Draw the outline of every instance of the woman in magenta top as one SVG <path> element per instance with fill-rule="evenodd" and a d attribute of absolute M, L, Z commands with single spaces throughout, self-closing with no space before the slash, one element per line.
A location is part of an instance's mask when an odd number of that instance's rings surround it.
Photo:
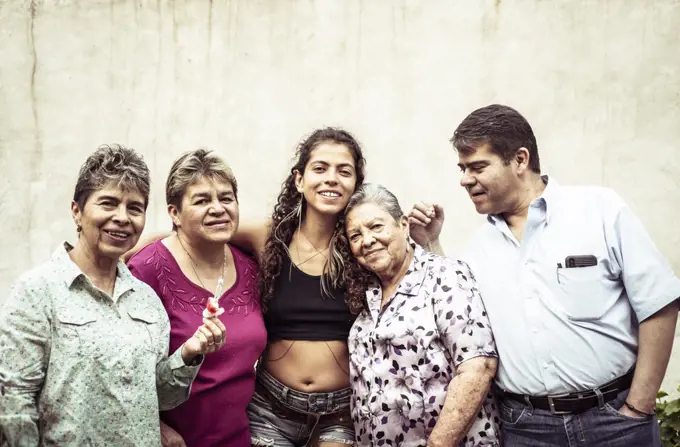
<path fill-rule="evenodd" d="M 170 349 L 175 349 L 201 325 L 207 300 L 215 296 L 224 312 L 218 317 L 226 327 L 226 343 L 222 350 L 206 358 L 193 384 L 189 401 L 172 410 L 161 413 L 161 430 L 164 445 L 173 445 L 181 436 L 188 447 L 248 447 L 251 443 L 246 409 L 253 394 L 255 375 L 254 365 L 267 344 L 256 281 L 257 265 L 253 259 L 228 243 L 238 227 L 239 217 L 236 181 L 230 169 L 220 158 L 205 150 L 197 150 L 181 156 L 172 166 L 166 185 L 166 199 L 174 231 L 170 236 L 146 246 L 131 258 L 128 265 L 134 275 L 152 287 L 161 298 L 169 316 L 171 328 Z"/>

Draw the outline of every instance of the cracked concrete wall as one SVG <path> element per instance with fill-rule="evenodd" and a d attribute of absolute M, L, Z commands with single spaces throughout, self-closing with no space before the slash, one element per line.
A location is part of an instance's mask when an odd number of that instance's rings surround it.
<path fill-rule="evenodd" d="M 676 272 L 680 273 L 680 180 L 680 124 L 680 3 L 676 0 L 601 0 L 511 1 L 319 0 L 305 1 L 205 0 L 109 1 L 97 0 L 0 0 L 0 229 L 0 303 L 19 272 L 47 259 L 61 239 L 75 240 L 69 205 L 78 169 L 85 157 L 100 143 L 119 142 L 139 149 L 148 161 L 155 180 L 146 231 L 169 229 L 162 187 L 171 162 L 181 152 L 201 146 L 216 148 L 232 165 L 241 185 L 242 219 L 262 217 L 269 214 L 299 138 L 321 125 L 341 125 L 354 132 L 365 145 L 369 180 L 387 184 L 407 207 L 421 198 L 442 203 L 448 214 L 443 244 L 454 254 L 480 220 L 459 185 L 455 154 L 447 141 L 456 125 L 470 110 L 496 101 L 513 105 L 526 115 L 536 130 L 544 171 L 566 184 L 598 184 L 614 187 L 635 210 Z M 680 354 L 675 355 L 665 387 L 680 383 Z"/>

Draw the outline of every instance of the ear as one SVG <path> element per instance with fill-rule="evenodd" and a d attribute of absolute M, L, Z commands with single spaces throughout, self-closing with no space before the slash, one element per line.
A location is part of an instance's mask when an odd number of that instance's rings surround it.
<path fill-rule="evenodd" d="M 295 185 L 298 192 L 301 193 L 303 192 L 303 177 L 301 173 L 297 170 L 294 170 L 295 178 Z"/>
<path fill-rule="evenodd" d="M 409 221 L 408 216 L 404 215 L 402 216 L 401 216 L 398 222 L 399 226 L 401 230 L 405 235 L 407 237 L 408 237 L 410 233 L 409 228 Z"/>
<path fill-rule="evenodd" d="M 301 195 L 302 193 L 302 189 L 304 185 L 302 178 L 302 174 L 296 169 L 297 170 L 293 171 L 295 174 L 295 187 Z"/>
<path fill-rule="evenodd" d="M 514 160 L 517 164 L 517 173 L 522 174 L 529 170 L 529 166 L 530 156 L 529 152 L 526 148 L 522 147 L 517 150 L 515 156 L 515 160 Z"/>
<path fill-rule="evenodd" d="M 179 210 L 175 205 L 169 204 L 167 207 L 168 214 L 172 220 L 173 224 L 179 228 L 180 226 Z"/>
<path fill-rule="evenodd" d="M 80 227 L 81 223 L 82 216 L 82 212 L 79 207 L 76 201 L 74 199 L 71 204 L 71 211 L 73 220 L 76 226 L 76 227 Z"/>

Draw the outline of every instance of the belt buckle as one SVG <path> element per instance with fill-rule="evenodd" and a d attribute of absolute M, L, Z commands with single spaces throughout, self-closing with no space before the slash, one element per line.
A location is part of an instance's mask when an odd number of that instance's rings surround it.
<path fill-rule="evenodd" d="M 565 397 L 569 395 L 571 393 L 562 393 L 558 394 L 548 395 L 547 398 L 549 405 L 551 414 L 556 415 L 563 415 L 570 414 L 573 412 L 571 411 L 559 411 L 555 410 L 555 406 L 554 401 L 553 399 Z"/>

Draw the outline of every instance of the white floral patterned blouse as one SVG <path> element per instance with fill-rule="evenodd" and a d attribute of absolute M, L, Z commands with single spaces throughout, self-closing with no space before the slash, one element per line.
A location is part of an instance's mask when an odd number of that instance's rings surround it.
<path fill-rule="evenodd" d="M 465 361 L 480 356 L 498 357 L 489 322 L 473 276 L 467 264 L 425 252 L 421 247 L 414 244 L 414 257 L 407 272 L 390 301 L 381 309 L 382 292 L 379 285 L 367 291 L 368 309 L 361 313 L 352 327 L 349 338 L 352 397 L 352 412 L 358 446 L 400 446 L 407 447 L 424 446 L 437 421 L 444 404 L 449 383 L 455 375 L 456 367 Z M 490 394 L 486 399 L 473 425 L 460 445 L 468 447 L 498 445 L 498 414 Z"/>

